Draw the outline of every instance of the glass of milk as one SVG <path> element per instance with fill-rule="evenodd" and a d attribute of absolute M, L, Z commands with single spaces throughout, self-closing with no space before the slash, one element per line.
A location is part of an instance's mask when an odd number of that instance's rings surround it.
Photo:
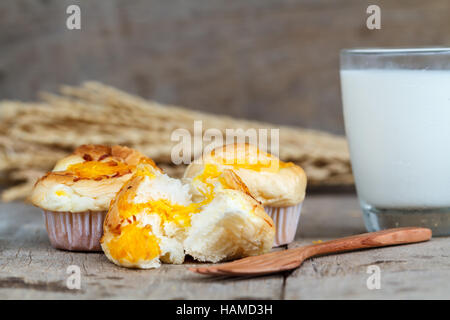
<path fill-rule="evenodd" d="M 421 226 L 431 228 L 434 235 L 450 235 L 450 48 L 425 48 L 391 49 L 374 48 L 341 50 L 341 67 L 340 76 L 346 135 L 348 139 L 356 187 L 366 226 L 369 231 L 406 226 Z"/>

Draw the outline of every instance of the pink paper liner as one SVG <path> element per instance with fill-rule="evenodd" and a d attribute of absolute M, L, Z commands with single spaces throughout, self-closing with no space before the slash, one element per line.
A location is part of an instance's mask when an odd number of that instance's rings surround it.
<path fill-rule="evenodd" d="M 291 243 L 294 240 L 300 216 L 302 205 L 302 203 L 294 206 L 286 207 L 270 207 L 266 206 L 265 210 L 272 219 L 274 221 L 276 230 L 274 242 L 274 247 L 275 247 Z"/>
<path fill-rule="evenodd" d="M 106 215 L 107 211 L 103 211 L 67 212 L 56 212 L 43 210 L 46 227 L 51 245 L 55 248 L 73 251 L 102 251 L 100 244 L 100 240 L 103 234 L 103 222 Z"/>

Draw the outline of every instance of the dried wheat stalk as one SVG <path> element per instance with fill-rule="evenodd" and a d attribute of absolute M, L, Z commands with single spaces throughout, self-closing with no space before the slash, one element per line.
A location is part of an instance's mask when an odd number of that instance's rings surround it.
<path fill-rule="evenodd" d="M 0 101 L 0 177 L 3 182 L 14 183 L 21 182 L 3 193 L 2 197 L 4 201 L 26 198 L 38 176 L 51 169 L 55 162 L 80 144 L 90 143 L 103 144 L 123 144 L 137 149 L 151 157 L 171 175 L 178 177 L 182 175 L 185 166 L 176 166 L 171 163 L 171 149 L 177 142 L 171 140 L 172 131 L 181 127 L 193 132 L 194 121 L 201 120 L 203 129 L 215 128 L 224 133 L 226 129 L 279 128 L 280 158 L 285 161 L 292 161 L 302 166 L 306 171 L 310 185 L 347 185 L 353 182 L 350 166 L 347 144 L 344 138 L 317 131 L 296 128 L 209 114 L 173 106 L 164 105 L 144 99 L 96 82 L 87 82 L 78 87 L 62 86 L 60 95 L 45 93 L 41 94 L 41 101 L 37 103 L 26 103 L 15 101 Z"/>

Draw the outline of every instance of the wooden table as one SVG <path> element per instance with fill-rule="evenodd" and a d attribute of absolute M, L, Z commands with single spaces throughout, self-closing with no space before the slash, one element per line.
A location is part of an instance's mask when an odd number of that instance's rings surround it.
<path fill-rule="evenodd" d="M 289 274 L 280 274 L 249 279 L 208 278 L 188 272 L 187 267 L 193 265 L 192 261 L 181 265 L 165 265 L 155 270 L 131 270 L 115 266 L 100 253 L 81 253 L 67 252 L 54 249 L 49 244 L 42 217 L 38 209 L 21 203 L 0 204 L 0 299 L 110 299 L 114 298 L 159 299 L 371 299 L 406 299 L 450 298 L 450 238 L 434 238 L 431 242 L 320 257 L 305 262 L 302 267 Z M 335 195 L 311 195 L 306 199 L 296 242 L 292 246 L 306 245 L 315 241 L 361 233 L 365 231 L 355 195 L 349 194 Z M 81 273 L 81 290 L 67 289 L 67 268 L 70 264 L 79 266 Z M 372 264 L 380 267 L 381 289 L 368 290 L 366 282 L 369 276 L 367 270 Z"/>

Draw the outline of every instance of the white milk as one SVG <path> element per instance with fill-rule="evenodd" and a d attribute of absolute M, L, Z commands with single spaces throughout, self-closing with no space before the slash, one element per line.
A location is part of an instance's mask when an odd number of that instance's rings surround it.
<path fill-rule="evenodd" d="M 409 208 L 450 207 L 450 71 L 418 70 L 342 70 L 341 81 L 346 132 L 350 146 L 352 163 L 358 194 L 361 200 L 377 208 Z"/>

